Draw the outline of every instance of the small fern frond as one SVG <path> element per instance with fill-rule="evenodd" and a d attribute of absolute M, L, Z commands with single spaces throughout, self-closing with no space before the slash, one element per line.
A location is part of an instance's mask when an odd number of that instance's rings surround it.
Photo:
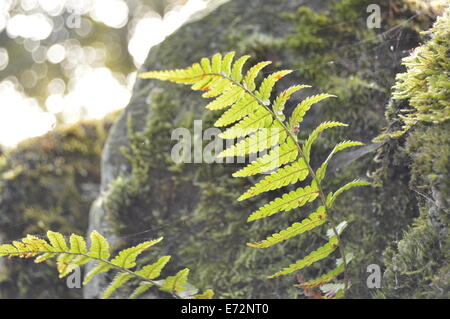
<path fill-rule="evenodd" d="M 350 182 L 345 185 L 341 187 L 334 193 L 329 193 L 327 197 L 327 205 L 332 206 L 337 197 L 347 190 L 348 190 L 354 187 L 365 186 L 369 186 L 372 184 L 371 183 L 364 181 L 359 180 L 355 180 L 351 182 Z"/>
<path fill-rule="evenodd" d="M 336 122 L 330 121 L 332 122 L 326 122 L 322 123 L 315 129 L 313 131 L 309 136 L 305 143 L 303 145 L 303 152 L 308 162 L 309 162 L 310 158 L 310 153 L 312 145 L 316 140 L 321 132 L 322 132 L 327 129 L 340 126 L 347 126 L 349 125 L 340 122 Z"/>
<path fill-rule="evenodd" d="M 147 279 L 151 280 L 156 278 L 159 277 L 162 270 L 165 266 L 170 260 L 172 256 L 163 256 L 156 262 L 154 264 L 148 265 L 144 267 L 140 270 L 136 272 L 139 275 Z"/>
<path fill-rule="evenodd" d="M 189 273 L 189 269 L 185 268 L 177 273 L 176 275 L 167 277 L 163 284 L 162 285 L 161 290 L 164 291 L 174 294 L 177 294 L 184 291 L 186 288 Z"/>
<path fill-rule="evenodd" d="M 266 248 L 296 236 L 319 226 L 323 224 L 326 220 L 326 216 L 325 207 L 320 206 L 315 212 L 311 214 L 305 219 L 301 222 L 294 223 L 293 225 L 286 229 L 272 235 L 267 238 L 267 239 L 260 242 L 246 244 L 251 247 L 260 248 Z"/>
<path fill-rule="evenodd" d="M 267 191 L 278 189 L 285 186 L 290 184 L 294 184 L 305 179 L 309 174 L 307 165 L 303 158 L 301 158 L 292 164 L 283 167 L 278 170 L 267 176 L 246 192 L 236 200 L 241 201 L 247 199 Z"/>
<path fill-rule="evenodd" d="M 350 147 L 359 146 L 365 145 L 363 143 L 355 141 L 345 141 L 336 145 L 330 153 L 326 160 L 323 163 L 317 170 L 316 173 L 316 178 L 317 182 L 321 182 L 325 176 L 326 172 L 326 170 L 330 161 L 336 153 Z"/>
<path fill-rule="evenodd" d="M 154 285 L 162 291 L 171 293 L 175 298 L 194 298 L 197 290 L 188 284 L 189 269 L 183 269 L 174 276 L 170 276 L 165 279 L 154 281 L 160 276 L 161 271 L 170 259 L 170 256 L 161 257 L 156 263 L 146 266 L 136 271 L 130 269 L 136 267 L 136 258 L 147 249 L 160 242 L 162 238 L 144 242 L 133 247 L 120 251 L 113 259 L 109 260 L 110 254 L 110 246 L 107 240 L 96 231 L 92 231 L 90 235 L 91 245 L 88 251 L 84 238 L 74 234 L 70 236 L 70 249 L 68 246 L 63 235 L 57 232 L 47 231 L 48 241 L 29 235 L 20 241 L 15 241 L 11 244 L 0 245 L 0 257 L 8 257 L 35 258 L 36 263 L 50 258 L 57 257 L 57 269 L 61 277 L 66 276 L 78 267 L 92 261 L 97 264 L 86 275 L 83 283 L 87 284 L 94 276 L 114 269 L 118 272 L 103 294 L 103 298 L 107 298 L 119 288 L 131 280 L 137 281 L 139 285 L 130 297 L 134 299 Z M 181 295 L 188 287 L 193 291 Z M 212 296 L 212 292 L 206 291 L 205 297 Z"/>
<path fill-rule="evenodd" d="M 285 164 L 289 163 L 293 161 L 297 158 L 298 154 L 298 149 L 295 143 L 291 137 L 288 137 L 287 141 L 279 146 L 275 147 L 268 153 L 262 157 L 259 158 L 233 174 L 233 177 L 246 177 L 267 172 L 277 168 Z"/>
<path fill-rule="evenodd" d="M 114 278 L 110 285 L 107 288 L 103 294 L 101 298 L 105 299 L 109 298 L 112 294 L 114 292 L 122 286 L 127 282 L 133 278 L 133 274 L 123 273 L 118 273 Z"/>
<path fill-rule="evenodd" d="M 281 271 L 269 276 L 269 278 L 272 278 L 280 276 L 289 274 L 302 269 L 320 260 L 325 258 L 333 252 L 334 252 L 338 245 L 338 240 L 336 236 L 333 236 L 327 243 L 311 253 L 303 259 L 299 260 L 293 264 L 286 268 Z"/>
<path fill-rule="evenodd" d="M 156 244 L 160 242 L 163 238 L 162 237 L 151 241 L 144 242 L 136 246 L 120 251 L 118 255 L 113 259 L 112 258 L 111 263 L 117 266 L 124 268 L 131 268 L 136 266 L 136 259 L 143 251 Z"/>
<path fill-rule="evenodd" d="M 319 287 L 323 286 L 323 285 L 332 281 L 344 272 L 345 268 L 344 266 L 343 259 L 339 258 L 336 263 L 336 268 L 335 268 L 323 275 L 315 279 L 296 285 L 297 288 L 307 289 Z M 346 259 L 347 263 L 348 263 L 352 260 L 353 256 L 351 254 L 347 254 Z"/>
<path fill-rule="evenodd" d="M 314 201 L 319 195 L 317 184 L 313 182 L 311 186 L 307 186 L 304 188 L 299 188 L 273 200 L 258 210 L 251 214 L 247 221 L 251 221 L 268 217 L 279 212 L 286 211 L 286 212 L 296 208 L 304 206 L 306 203 Z"/>
<path fill-rule="evenodd" d="M 293 94 L 300 90 L 304 88 L 308 88 L 311 86 L 307 85 L 297 85 L 289 88 L 282 92 L 275 100 L 273 104 L 273 108 L 274 112 L 277 116 L 279 118 L 284 121 L 285 117 L 283 113 L 285 106 L 287 102 Z"/>
<path fill-rule="evenodd" d="M 268 129 L 260 130 L 250 136 L 231 146 L 227 149 L 221 152 L 217 157 L 232 157 L 243 156 L 251 154 L 255 154 L 271 148 L 277 145 L 282 143 L 286 140 L 287 136 L 286 132 L 283 130 L 275 123 L 273 126 Z"/>
<path fill-rule="evenodd" d="M 258 88 L 256 80 L 263 69 L 272 63 L 270 61 L 260 62 L 250 68 L 244 76 L 243 67 L 250 57 L 245 55 L 233 63 L 234 52 L 225 55 L 223 59 L 221 54 L 214 55 L 211 60 L 206 58 L 183 70 L 149 72 L 139 75 L 143 78 L 150 78 L 191 85 L 192 90 L 204 90 L 203 97 L 215 97 L 206 107 L 212 110 L 223 110 L 222 114 L 215 123 L 215 127 L 228 127 L 218 136 L 228 140 L 243 138 L 219 154 L 219 157 L 244 156 L 268 150 L 267 153 L 258 157 L 246 166 L 234 173 L 232 177 L 247 177 L 274 171 L 269 175 L 264 177 L 237 199 L 241 201 L 266 192 L 276 190 L 302 181 L 310 177 L 310 185 L 284 194 L 258 209 L 249 216 L 248 222 L 300 207 L 319 198 L 320 202 L 316 211 L 300 222 L 295 223 L 288 228 L 272 235 L 260 242 L 248 243 L 251 247 L 266 248 L 311 230 L 325 223 L 329 223 L 331 227 L 330 241 L 306 257 L 273 276 L 278 276 L 299 270 L 330 255 L 338 247 L 345 270 L 347 263 L 344 248 L 340 242 L 340 233 L 346 224 L 335 225 L 331 209 L 336 197 L 350 187 L 367 185 L 365 182 L 354 182 L 344 186 L 335 193 L 330 193 L 326 199 L 321 185 L 328 165 L 334 154 L 349 147 L 361 145 L 363 143 L 348 141 L 338 144 L 319 168 L 315 172 L 310 165 L 311 148 L 321 132 L 329 128 L 348 125 L 338 122 L 324 122 L 313 131 L 302 146 L 297 137 L 298 130 L 308 110 L 315 104 L 334 96 L 330 94 L 319 94 L 305 98 L 294 108 L 290 120 L 286 121 L 284 112 L 286 104 L 295 92 L 310 86 L 306 85 L 294 85 L 285 90 L 272 101 L 275 86 L 280 79 L 293 71 L 287 70 L 279 71 L 263 77 Z M 333 297 L 338 297 L 344 294 L 349 286 L 347 275 L 345 277 L 344 289 L 335 288 Z M 328 280 L 342 270 L 332 271 L 322 277 L 320 282 L 327 285 Z"/>
<path fill-rule="evenodd" d="M 294 110 L 291 117 L 290 122 L 290 128 L 292 129 L 302 122 L 304 117 L 306 113 L 311 107 L 313 105 L 323 100 L 332 97 L 336 97 L 333 95 L 324 93 L 322 94 L 316 95 L 309 97 L 305 99 L 299 104 L 297 106 Z"/>

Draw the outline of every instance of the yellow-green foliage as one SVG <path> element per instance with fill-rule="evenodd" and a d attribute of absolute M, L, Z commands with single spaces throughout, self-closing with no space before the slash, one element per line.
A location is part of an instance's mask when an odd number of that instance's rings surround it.
<path fill-rule="evenodd" d="M 57 258 L 57 268 L 60 278 L 65 277 L 77 268 L 92 261 L 97 264 L 86 274 L 83 284 L 87 284 L 96 275 L 113 270 L 118 272 L 103 294 L 102 298 L 108 298 L 114 292 L 130 280 L 135 280 L 140 284 L 131 295 L 130 298 L 135 298 L 154 286 L 176 298 L 213 298 L 213 292 L 209 289 L 202 294 L 196 295 L 197 290 L 188 284 L 189 269 L 183 269 L 176 274 L 160 280 L 156 280 L 160 275 L 162 270 L 170 259 L 170 256 L 163 256 L 154 263 L 135 270 L 137 257 L 147 249 L 160 242 L 163 238 L 147 241 L 130 248 L 120 251 L 114 258 L 110 259 L 111 254 L 109 242 L 96 231 L 92 231 L 90 235 L 91 244 L 89 250 L 83 237 L 73 234 L 69 237 L 69 245 L 61 233 L 47 231 L 48 241 L 35 236 L 29 235 L 20 241 L 14 241 L 10 244 L 0 245 L 0 257 L 6 257 L 35 258 L 35 262 L 39 263 L 51 258 Z"/>
<path fill-rule="evenodd" d="M 357 181 L 344 186 L 334 194 L 330 193 L 327 201 L 321 183 L 325 176 L 328 163 L 334 154 L 349 147 L 363 145 L 359 142 L 347 141 L 338 144 L 319 168 L 315 172 L 310 162 L 311 148 L 319 133 L 328 128 L 346 125 L 338 122 L 326 122 L 319 125 L 311 134 L 305 143 L 301 144 L 297 137 L 300 126 L 307 111 L 315 104 L 333 96 L 329 94 L 321 94 L 309 97 L 300 102 L 287 120 L 283 111 L 286 103 L 292 94 L 306 87 L 306 85 L 290 87 L 272 101 L 272 97 L 275 85 L 282 78 L 293 71 L 287 70 L 279 71 L 265 77 L 258 86 L 255 82 L 262 69 L 272 63 L 268 61 L 257 63 L 243 75 L 243 66 L 250 56 L 243 56 L 233 63 L 235 53 L 231 52 L 224 56 L 216 53 L 211 59 L 205 58 L 185 69 L 149 72 L 139 75 L 143 78 L 156 79 L 189 85 L 194 90 L 205 91 L 203 98 L 215 98 L 205 107 L 211 110 L 226 110 L 214 126 L 218 127 L 229 126 L 219 136 L 226 139 L 244 138 L 243 142 L 237 143 L 220 154 L 221 157 L 246 155 L 257 151 L 268 150 L 268 152 L 232 175 L 236 177 L 247 177 L 276 170 L 264 178 L 237 200 L 243 200 L 259 194 L 303 181 L 309 176 L 310 183 L 275 199 L 250 215 L 248 221 L 265 218 L 277 213 L 301 207 L 319 198 L 321 203 L 315 212 L 306 219 L 270 236 L 260 243 L 249 243 L 252 247 L 265 248 L 315 228 L 325 223 L 332 226 L 328 233 L 330 239 L 324 245 L 285 269 L 271 276 L 274 277 L 292 273 L 326 257 L 339 247 L 345 269 L 347 264 L 344 248 L 340 240 L 340 235 L 347 222 L 336 225 L 333 218 L 331 208 L 335 198 L 344 191 L 354 186 L 368 185 L 369 183 Z M 345 295 L 348 285 L 348 277 L 343 285 L 336 285 L 333 294 L 337 297 Z"/>
<path fill-rule="evenodd" d="M 441 123 L 450 119 L 450 73 L 449 75 L 450 64 L 448 60 L 450 53 L 450 6 L 444 12 L 437 20 L 431 29 L 422 33 L 433 37 L 423 45 L 416 48 L 411 55 L 403 59 L 403 63 L 406 67 L 407 71 L 397 75 L 392 97 L 394 101 L 408 101 L 409 107 L 400 109 L 397 114 L 388 114 L 389 116 L 402 121 L 403 125 L 400 129 L 378 137 L 378 140 L 387 136 L 395 138 L 400 137 L 413 126 L 421 122 L 436 123 Z"/>

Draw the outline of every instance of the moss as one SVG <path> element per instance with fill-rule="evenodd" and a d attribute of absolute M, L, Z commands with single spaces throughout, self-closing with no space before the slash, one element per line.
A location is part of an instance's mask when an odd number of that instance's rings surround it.
<path fill-rule="evenodd" d="M 378 296 L 392 298 L 449 298 L 449 274 L 449 222 L 450 194 L 449 182 L 450 122 L 444 121 L 447 110 L 445 93 L 434 79 L 441 77 L 446 72 L 438 69 L 450 62 L 448 53 L 437 49 L 443 38 L 436 34 L 415 51 L 408 60 L 415 59 L 420 56 L 420 62 L 410 67 L 407 72 L 399 76 L 394 90 L 406 90 L 402 96 L 394 95 L 396 99 L 390 103 L 387 117 L 389 121 L 388 132 L 399 131 L 403 125 L 397 116 L 405 109 L 413 110 L 409 115 L 416 118 L 419 113 L 436 112 L 441 114 L 439 121 L 419 121 L 408 127 L 406 133 L 399 138 L 393 139 L 387 138 L 380 153 L 384 166 L 395 165 L 397 157 L 409 162 L 407 175 L 409 190 L 418 200 L 417 206 L 421 213 L 412 226 L 405 230 L 403 238 L 386 250 L 385 255 L 386 268 L 383 289 Z M 436 28 L 437 25 L 448 23 L 448 13 L 431 29 L 438 33 L 447 30 Z M 429 56 L 415 55 L 419 51 Z M 426 63 L 426 68 L 421 62 Z M 389 137 L 389 133 L 383 137 Z"/>
<path fill-rule="evenodd" d="M 387 267 L 383 277 L 383 285 L 382 290 L 378 293 L 378 297 L 387 298 L 449 298 L 450 294 L 449 258 L 450 244 L 450 239 L 448 235 L 445 239 L 437 234 L 431 222 L 426 209 L 424 209 L 421 216 L 405 231 L 402 239 L 395 245 L 384 252 L 384 261 Z"/>
<path fill-rule="evenodd" d="M 87 229 L 89 208 L 92 201 L 97 195 L 100 179 L 100 157 L 103 143 L 116 115 L 112 115 L 101 121 L 93 121 L 58 129 L 41 137 L 28 140 L 2 155 L 0 169 L 1 182 L 0 209 L 0 236 L 2 241 L 17 239 L 29 233 L 42 235 L 49 229 L 68 234 L 74 232 L 83 234 Z M 0 298 L 50 298 L 81 297 L 81 289 L 67 289 L 64 280 L 59 280 L 53 269 L 26 260 L 22 261 L 5 261 L 0 282 Z"/>

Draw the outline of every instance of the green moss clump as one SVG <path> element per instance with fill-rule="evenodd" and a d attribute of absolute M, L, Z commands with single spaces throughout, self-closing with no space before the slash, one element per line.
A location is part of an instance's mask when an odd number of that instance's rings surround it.
<path fill-rule="evenodd" d="M 27 234 L 44 234 L 49 229 L 67 234 L 74 233 L 84 233 L 88 225 L 88 214 L 91 203 L 98 194 L 100 179 L 100 160 L 103 143 L 116 115 L 111 115 L 104 120 L 85 122 L 56 130 L 41 137 L 31 139 L 23 142 L 14 149 L 6 152 L 0 158 L 0 237 L 2 242 L 21 238 Z M 52 268 L 34 264 L 32 261 L 24 260 L 20 262 L 4 260 L 0 268 L 0 298 L 70 298 L 81 297 L 81 289 L 68 289 L 64 280 L 59 280 Z"/>
<path fill-rule="evenodd" d="M 409 163 L 409 191 L 417 197 L 418 207 L 421 213 L 412 226 L 404 232 L 403 238 L 385 252 L 386 269 L 383 288 L 379 296 L 389 298 L 448 298 L 450 282 L 449 256 L 450 168 L 450 124 L 445 115 L 450 111 L 448 91 L 444 88 L 448 83 L 448 72 L 440 68 L 450 64 L 448 37 L 448 28 L 440 28 L 450 22 L 450 8 L 437 21 L 431 31 L 435 35 L 410 55 L 405 61 L 416 62 L 408 66 L 408 72 L 398 76 L 394 96 L 396 100 L 391 102 L 387 115 L 389 122 L 387 133 L 380 137 L 386 140 L 380 154 L 383 158 L 384 166 L 396 164 L 395 158 L 401 158 Z M 439 116 L 438 120 L 429 121 L 430 117 Z M 417 119 L 413 123 L 408 121 L 413 118 Z M 446 32 L 447 38 L 442 37 Z M 446 41 L 445 48 L 441 47 Z M 398 90 L 404 91 L 401 95 Z M 388 139 L 393 136 L 397 139 Z M 409 114 L 404 110 L 410 110 Z"/>
<path fill-rule="evenodd" d="M 395 126 L 390 128 L 387 133 L 377 138 L 380 140 L 387 136 L 394 137 L 398 137 L 402 135 L 413 126 L 420 122 L 437 123 L 441 123 L 450 119 L 450 76 L 448 71 L 450 67 L 450 7 L 437 20 L 433 27 L 422 34 L 430 36 L 430 39 L 424 44 L 416 48 L 411 55 L 404 59 L 402 64 L 406 66 L 406 72 L 397 75 L 396 83 L 393 89 L 392 97 L 394 101 L 400 101 L 400 103 L 391 103 L 386 116 L 392 121 L 398 120 Z M 401 101 L 408 101 L 408 104 L 402 104 Z"/>

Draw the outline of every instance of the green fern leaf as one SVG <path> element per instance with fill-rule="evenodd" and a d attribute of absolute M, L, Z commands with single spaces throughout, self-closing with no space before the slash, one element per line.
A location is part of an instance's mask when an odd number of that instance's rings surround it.
<path fill-rule="evenodd" d="M 189 273 L 189 269 L 186 268 L 178 272 L 176 275 L 167 277 L 164 281 L 164 282 L 160 290 L 167 292 L 174 293 L 179 293 L 185 290 L 188 278 Z"/>
<path fill-rule="evenodd" d="M 110 256 L 110 249 L 109 244 L 105 238 L 96 231 L 92 231 L 90 235 L 91 245 L 90 250 L 88 254 L 91 257 L 101 259 L 108 259 Z"/>
<path fill-rule="evenodd" d="M 311 107 L 313 105 L 323 100 L 332 97 L 336 97 L 333 95 L 323 93 L 325 94 L 321 94 L 309 97 L 305 99 L 294 109 L 290 122 L 290 128 L 292 129 L 302 122 L 304 117 L 306 113 Z"/>
<path fill-rule="evenodd" d="M 47 234 L 47 236 L 54 251 L 59 252 L 68 251 L 67 243 L 66 242 L 63 235 L 59 233 L 50 231 L 48 231 Z"/>
<path fill-rule="evenodd" d="M 349 125 L 339 122 L 324 122 L 319 125 L 309 136 L 306 142 L 304 143 L 303 148 L 303 152 L 308 162 L 309 162 L 310 158 L 310 152 L 312 145 L 315 141 L 321 132 L 322 132 L 327 129 L 340 126 L 347 126 Z"/>
<path fill-rule="evenodd" d="M 303 259 L 299 260 L 293 264 L 286 268 L 281 271 L 269 276 L 269 278 L 272 278 L 288 274 L 297 271 L 306 267 L 320 260 L 325 258 L 333 252 L 337 248 L 338 244 L 338 240 L 336 236 L 335 236 L 330 239 L 328 243 L 314 251 Z"/>
<path fill-rule="evenodd" d="M 339 258 L 336 263 L 336 268 L 335 268 L 327 273 L 315 279 L 296 285 L 296 287 L 304 289 L 309 289 L 318 287 L 322 286 L 327 283 L 331 282 L 333 280 L 345 271 L 345 266 L 342 258 Z M 348 263 L 352 260 L 353 256 L 354 255 L 348 254 L 347 253 L 346 258 L 347 263 Z"/>
<path fill-rule="evenodd" d="M 131 268 L 136 266 L 136 258 L 146 249 L 162 241 L 163 237 L 150 241 L 144 242 L 136 246 L 120 251 L 115 258 L 111 260 L 111 263 L 120 267 L 125 268 Z"/>
<path fill-rule="evenodd" d="M 232 139 L 242 137 L 250 134 L 255 132 L 260 129 L 269 127 L 272 123 L 273 119 L 270 112 L 264 109 L 260 108 L 236 124 L 232 127 L 228 129 L 224 132 L 219 134 L 219 137 L 226 139 Z"/>
<path fill-rule="evenodd" d="M 282 70 L 284 71 L 279 71 L 272 74 L 265 78 L 261 84 L 260 88 L 259 89 L 255 94 L 260 100 L 266 103 L 270 103 L 269 99 L 270 99 L 273 89 L 276 83 L 281 79 L 287 75 L 293 72 L 292 70 Z"/>
<path fill-rule="evenodd" d="M 316 178 L 317 182 L 320 182 L 325 176 L 327 167 L 329 163 L 329 162 L 336 153 L 350 147 L 365 145 L 363 143 L 355 141 L 345 141 L 336 145 L 327 158 L 319 168 L 317 169 L 316 174 Z"/>
<path fill-rule="evenodd" d="M 214 126 L 219 127 L 227 126 L 240 120 L 246 116 L 252 113 L 256 109 L 258 109 L 258 102 L 252 97 L 248 95 L 244 94 L 242 90 L 239 91 L 243 94 L 241 99 L 233 105 L 215 122 Z"/>
<path fill-rule="evenodd" d="M 317 227 L 321 225 L 325 222 L 326 218 L 326 212 L 324 207 L 320 206 L 315 212 L 311 214 L 305 219 L 299 223 L 295 223 L 288 228 L 272 235 L 267 238 L 267 239 L 260 242 L 250 243 L 247 244 L 248 246 L 258 248 L 266 248 L 296 236 Z"/>
<path fill-rule="evenodd" d="M 102 273 L 109 271 L 112 267 L 112 266 L 106 263 L 102 262 L 98 262 L 98 264 L 87 273 L 82 284 L 85 285 L 90 282 L 93 278 L 95 276 Z"/>
<path fill-rule="evenodd" d="M 70 252 L 73 253 L 82 254 L 86 254 L 87 252 L 86 243 L 83 237 L 73 234 L 72 234 L 70 238 Z"/>
<path fill-rule="evenodd" d="M 129 298 L 131 299 L 135 299 L 150 289 L 150 288 L 154 285 L 143 282 L 138 286 L 130 296 Z"/>
<path fill-rule="evenodd" d="M 257 64 L 250 69 L 247 73 L 244 79 L 244 84 L 246 88 L 250 91 L 254 91 L 256 89 L 255 80 L 258 75 L 262 69 L 271 64 L 273 62 L 268 61 L 264 61 Z"/>
<path fill-rule="evenodd" d="M 275 199 L 258 210 L 250 215 L 247 222 L 253 221 L 257 219 L 265 218 L 282 211 L 289 211 L 295 208 L 302 207 L 307 203 L 315 200 L 319 194 L 316 182 L 311 185 L 304 188 L 300 188 Z"/>
<path fill-rule="evenodd" d="M 285 141 L 287 137 L 286 131 L 280 129 L 278 125 L 274 124 L 271 128 L 267 129 L 263 129 L 256 132 L 250 136 L 242 140 L 236 144 L 221 152 L 217 157 L 225 157 L 244 156 L 250 154 L 254 154 L 271 148 Z"/>
<path fill-rule="evenodd" d="M 240 101 L 245 92 L 238 86 L 232 85 L 232 86 L 216 99 L 209 103 L 206 107 L 207 109 L 214 110 L 219 110 L 227 108 L 232 105 L 238 101 Z"/>
<path fill-rule="evenodd" d="M 222 56 L 220 53 L 216 53 L 212 58 L 212 73 L 217 74 L 221 73 L 222 65 Z"/>
<path fill-rule="evenodd" d="M 337 197 L 344 192 L 354 187 L 361 186 L 371 186 L 372 184 L 368 182 L 359 180 L 355 180 L 353 181 L 348 183 L 340 188 L 334 193 L 330 193 L 327 197 L 327 204 L 328 206 L 332 206 Z"/>
<path fill-rule="evenodd" d="M 295 143 L 292 138 L 288 138 L 286 142 L 274 148 L 267 154 L 259 158 L 243 168 L 233 174 L 233 177 L 246 177 L 270 171 L 283 165 L 289 163 L 293 161 L 297 158 L 298 154 L 298 149 Z"/>
<path fill-rule="evenodd" d="M 106 299 L 110 297 L 112 293 L 122 286 L 131 279 L 133 278 L 133 275 L 128 273 L 120 273 L 116 275 L 114 279 L 111 283 L 107 288 L 101 298 Z"/>
<path fill-rule="evenodd" d="M 229 53 L 225 55 L 222 62 L 221 71 L 224 75 L 229 76 L 231 75 L 232 70 L 231 70 L 234 58 L 236 53 L 234 52 L 229 52 Z"/>
<path fill-rule="evenodd" d="M 244 55 L 246 56 L 243 56 L 236 61 L 233 67 L 232 72 L 231 79 L 238 83 L 242 82 L 243 76 L 242 70 L 244 65 L 250 58 L 250 56 L 248 55 Z"/>
<path fill-rule="evenodd" d="M 285 120 L 285 117 L 283 113 L 285 106 L 287 102 L 294 93 L 304 88 L 307 88 L 311 86 L 307 85 L 297 85 L 289 88 L 282 92 L 275 100 L 273 104 L 273 108 L 274 112 L 277 116 L 279 118 L 283 121 Z"/>
<path fill-rule="evenodd" d="M 288 166 L 283 167 L 278 170 L 267 176 L 254 186 L 245 193 L 238 198 L 238 201 L 241 201 L 265 192 L 283 187 L 290 184 L 294 184 L 305 179 L 309 174 L 308 167 L 303 158 L 301 158 L 292 164 Z"/>
<path fill-rule="evenodd" d="M 293 86 L 284 91 L 271 101 L 275 85 L 283 77 L 292 72 L 288 70 L 280 71 L 263 77 L 258 90 L 255 82 L 261 71 L 272 62 L 261 62 L 251 67 L 243 77 L 242 69 L 250 56 L 243 56 L 233 63 L 235 52 L 230 52 L 223 58 L 219 53 L 213 56 L 212 61 L 204 59 L 183 70 L 144 73 L 141 77 L 157 79 L 192 85 L 192 89 L 206 91 L 202 97 L 218 97 L 206 106 L 210 110 L 226 110 L 215 123 L 216 127 L 232 126 L 219 135 L 223 139 L 243 138 L 219 154 L 219 157 L 245 156 L 268 150 L 267 154 L 263 155 L 233 174 L 234 177 L 248 177 L 260 173 L 273 172 L 262 179 L 237 199 L 241 201 L 262 193 L 278 189 L 305 180 L 311 172 L 311 185 L 286 193 L 265 205 L 250 215 L 248 221 L 264 218 L 283 211 L 289 211 L 313 201 L 320 195 L 321 205 L 318 210 L 302 221 L 257 243 L 250 243 L 249 246 L 263 248 L 279 243 L 325 223 L 325 215 L 332 216 L 330 209 L 336 197 L 346 189 L 364 184 L 357 182 L 351 183 L 332 193 L 325 199 L 321 185 L 330 159 L 339 151 L 351 146 L 363 145 L 362 143 L 349 141 L 338 144 L 314 174 L 310 164 L 311 148 L 321 132 L 329 128 L 347 125 L 339 122 L 326 122 L 319 125 L 310 135 L 303 145 L 299 144 L 296 134 L 308 110 L 315 104 L 334 95 L 322 94 L 309 97 L 300 102 L 294 110 L 289 122 L 285 123 L 284 109 L 287 102 L 295 92 L 310 86 L 304 85 Z M 276 276 L 300 269 L 329 255 L 337 245 L 337 237 L 332 237 L 329 243 L 283 271 L 274 275 Z M 331 228 L 339 233 L 345 227 L 346 223 Z M 335 296 L 342 294 L 341 290 L 336 290 Z M 349 286 L 346 280 L 344 290 Z M 329 277 L 321 277 L 323 281 Z"/>
<path fill-rule="evenodd" d="M 154 279 L 160 276 L 161 271 L 170 260 L 172 258 L 169 256 L 163 256 L 156 262 L 154 264 L 143 267 L 142 269 L 136 272 L 139 275 L 147 279 Z"/>

